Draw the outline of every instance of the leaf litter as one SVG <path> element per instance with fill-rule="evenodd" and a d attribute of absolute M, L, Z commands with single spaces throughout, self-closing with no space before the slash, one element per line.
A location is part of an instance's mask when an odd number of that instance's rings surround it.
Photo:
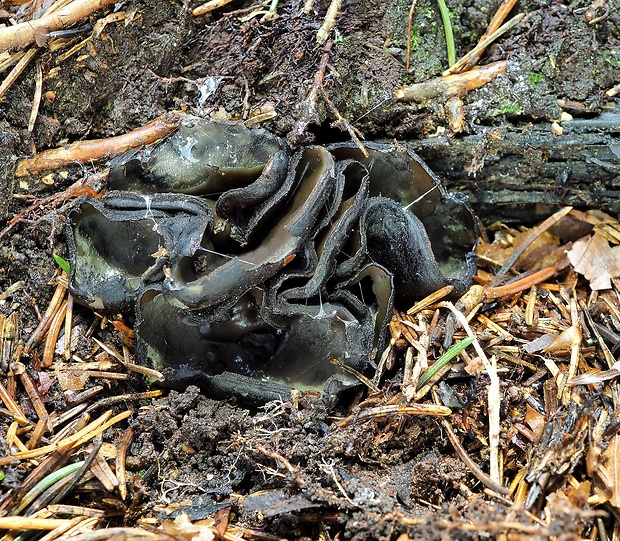
<path fill-rule="evenodd" d="M 284 534 L 275 519 L 291 515 L 308 531 L 327 525 L 333 530 L 342 514 L 364 513 L 367 527 L 387 520 L 414 536 L 433 524 L 457 539 L 459 532 L 525 534 L 537 539 L 550 539 L 553 527 L 574 517 L 569 529 L 576 535 L 602 538 L 618 528 L 614 514 L 620 507 L 620 444 L 616 405 L 620 367 L 614 356 L 620 340 L 617 277 L 620 224 L 608 215 L 567 210 L 550 228 L 513 229 L 501 223 L 487 228 L 496 238 L 478 246 L 478 283 L 455 305 L 444 300 L 448 287 L 403 313 L 395 312 L 390 325 L 391 340 L 374 377 L 348 405 L 328 413 L 313 396 L 300 393 L 291 402 L 273 403 L 257 413 L 200 397 L 194 389 L 165 396 L 158 390 L 111 395 L 104 388 L 129 380 L 139 385 L 140 377 L 132 371 L 131 330 L 124 323 L 98 316 L 86 327 L 83 317 L 69 321 L 70 337 L 64 336 L 55 320 L 67 318 L 67 293 L 63 272 L 56 279 L 56 292 L 38 328 L 24 336 L 16 312 L 2 318 L 1 360 L 6 376 L 0 385 L 1 413 L 6 420 L 5 453 L 0 459 L 5 478 L 15 478 L 3 488 L 1 527 L 9 532 L 28 530 L 46 538 L 97 539 L 101 532 L 123 532 L 127 539 L 170 539 L 179 535 L 187 539 L 267 539 Z M 174 480 L 169 469 L 160 477 L 149 468 L 138 476 L 151 419 L 167 419 L 165 411 L 185 412 L 179 426 L 199 422 L 203 431 L 210 420 L 204 408 L 222 410 L 214 455 L 223 451 L 263 477 L 256 490 L 233 492 L 234 483 L 219 480 L 219 498 L 202 498 L 202 514 L 195 511 L 205 486 L 179 490 L 188 481 Z M 457 477 L 443 476 L 434 496 L 416 492 L 416 474 L 402 488 L 395 473 L 386 477 L 397 486 L 389 507 L 382 500 L 390 490 L 377 490 L 374 474 L 352 466 L 346 458 L 354 455 L 400 472 L 421 450 L 410 441 L 422 429 L 438 435 L 442 427 L 460 464 Z M 301 435 L 312 436 L 320 458 L 320 474 L 276 433 Z M 164 441 L 162 453 L 176 453 L 179 442 L 186 456 L 200 455 L 205 442 L 186 433 L 172 436 L 169 449 Z M 48 411 L 42 386 L 47 379 L 63 388 L 67 408 Z M 570 264 L 554 275 L 520 289 L 514 286 L 536 274 L 537 265 L 551 267 L 567 256 Z M 469 516 L 467 508 L 481 499 L 494 502 L 495 514 Z M 441 500 L 462 506 L 457 514 L 442 514 Z M 41 362 L 49 341 L 52 345 L 51 365 Z M 434 365 L 442 355 L 452 359 L 438 370 Z M 321 424 L 320 430 L 304 428 L 303 420 Z M 416 506 L 428 510 L 424 518 L 414 518 Z M 505 294 L 488 296 L 486 290 L 503 287 Z M 502 264 L 505 276 L 491 286 Z M 30 371 L 24 364 L 25 350 L 30 351 Z M 167 457 L 160 467 L 170 468 L 175 461 Z M 160 478 L 160 491 L 150 478 Z M 156 494 L 145 497 L 146 486 Z"/>

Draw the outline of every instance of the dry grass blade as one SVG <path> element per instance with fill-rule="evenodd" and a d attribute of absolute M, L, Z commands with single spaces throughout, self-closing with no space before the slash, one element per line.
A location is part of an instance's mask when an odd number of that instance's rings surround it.
<path fill-rule="evenodd" d="M 68 519 L 55 519 L 35 518 L 12 516 L 14 517 L 0 517 L 0 530 L 10 530 L 22 532 L 28 530 L 52 530 L 61 527 L 69 525 L 73 522 Z"/>
<path fill-rule="evenodd" d="M 444 417 L 452 413 L 450 408 L 444 406 L 431 404 L 415 404 L 409 405 L 396 404 L 392 405 L 380 406 L 363 410 L 352 415 L 338 422 L 338 427 L 342 428 L 359 421 L 365 421 L 376 418 L 395 415 L 424 415 Z"/>
<path fill-rule="evenodd" d="M 487 371 L 490 381 L 488 392 L 489 441 L 490 465 L 490 476 L 494 483 L 501 486 L 499 458 L 500 416 L 500 405 L 501 401 L 500 382 L 494 358 L 490 361 L 481 347 L 478 340 L 474 339 L 473 345 L 477 352 Z M 470 337 L 476 337 L 465 317 L 450 301 L 445 304 L 452 312 Z"/>

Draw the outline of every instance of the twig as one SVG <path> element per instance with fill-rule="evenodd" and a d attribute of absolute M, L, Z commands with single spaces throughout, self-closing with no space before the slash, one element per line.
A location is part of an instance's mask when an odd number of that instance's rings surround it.
<path fill-rule="evenodd" d="M 442 419 L 442 423 L 445 429 L 449 439 L 458 455 L 471 471 L 476 478 L 486 487 L 500 494 L 508 496 L 510 493 L 506 487 L 497 483 L 481 470 L 478 466 L 469 456 L 461 444 L 453 430 L 450 422 L 446 419 Z"/>
<path fill-rule="evenodd" d="M 564 258 L 554 265 L 550 266 L 528 275 L 518 280 L 501 286 L 489 287 L 484 288 L 484 294 L 485 298 L 490 299 L 515 295 L 516 293 L 530 289 L 532 286 L 537 285 L 557 274 L 569 266 L 568 258 Z"/>
<path fill-rule="evenodd" d="M 4 228 L 0 232 L 0 241 L 8 233 L 19 223 L 24 220 L 32 211 L 39 211 L 47 205 L 61 204 L 72 198 L 78 197 L 83 195 L 98 198 L 102 196 L 102 192 L 98 192 L 93 187 L 107 177 L 108 170 L 106 170 L 87 177 L 78 181 L 64 191 L 36 201 L 31 205 L 9 220 Z"/>
<path fill-rule="evenodd" d="M 345 118 L 341 116 L 339 112 L 329 98 L 324 88 L 321 85 L 321 91 L 323 98 L 331 112 L 336 118 L 335 127 L 343 127 L 347 132 L 366 158 L 370 155 L 359 138 L 363 138 L 362 133 L 350 124 Z"/>
<path fill-rule="evenodd" d="M 37 119 L 42 95 L 43 78 L 41 62 L 36 62 L 35 90 L 31 112 L 28 125 L 28 133 L 32 133 Z"/>
<path fill-rule="evenodd" d="M 504 60 L 473 69 L 465 73 L 436 78 L 431 80 L 404 87 L 399 88 L 394 91 L 394 97 L 398 100 L 409 102 L 413 101 L 420 102 L 438 98 L 447 99 L 453 96 L 461 96 L 470 91 L 484 85 L 500 74 L 506 72 L 507 62 Z"/>
<path fill-rule="evenodd" d="M 116 472 L 119 483 L 119 492 L 122 500 L 125 500 L 127 496 L 127 487 L 126 464 L 126 457 L 127 451 L 132 442 L 134 433 L 130 427 L 125 433 L 116 457 Z"/>
<path fill-rule="evenodd" d="M 367 420 L 388 415 L 419 415 L 442 416 L 447 416 L 452 413 L 450 408 L 444 406 L 431 404 L 414 404 L 410 405 L 392 404 L 393 405 L 380 406 L 363 410 L 340 421 L 337 426 L 341 428 L 345 427 L 354 422 Z"/>
<path fill-rule="evenodd" d="M 36 41 L 37 36 L 45 35 L 58 30 L 64 29 L 72 25 L 96 11 L 108 5 L 116 2 L 116 0 L 74 0 L 74 1 L 50 14 L 45 15 L 38 19 L 28 21 L 4 28 L 0 28 L 0 51 L 5 51 L 13 48 L 26 46 Z"/>
<path fill-rule="evenodd" d="M 486 369 L 490 380 L 488 392 L 489 439 L 489 449 L 490 477 L 498 486 L 502 486 L 499 471 L 499 447 L 500 425 L 500 407 L 501 401 L 500 386 L 500 382 L 494 360 L 494 356 L 490 362 L 480 345 L 479 341 L 475 339 L 472 344 L 476 350 Z M 470 337 L 476 337 L 465 317 L 449 300 L 445 304 L 452 312 Z"/>
<path fill-rule="evenodd" d="M 0 517 L 0 529 L 5 530 L 15 530 L 19 531 L 34 530 L 52 530 L 70 524 L 72 521 L 68 519 L 56 519 L 34 518 L 14 516 L 9 516 L 5 517 Z"/>
<path fill-rule="evenodd" d="M 525 251 L 535 240 L 552 226 L 556 224 L 559 220 L 568 214 L 572 209 L 572 207 L 568 206 L 555 213 L 550 217 L 545 220 L 530 232 L 526 238 L 520 243 L 518 247 L 514 249 L 512 254 L 488 285 L 489 289 L 497 285 L 504 276 L 509 272 L 512 267 Z"/>
<path fill-rule="evenodd" d="M 336 24 L 336 20 L 337 14 L 341 7 L 343 0 L 332 0 L 326 14 L 325 19 L 322 25 L 318 31 L 316 36 L 317 42 L 321 45 L 326 42 L 330 32 Z"/>
<path fill-rule="evenodd" d="M 224 6 L 233 1 L 234 0 L 211 0 L 197 7 L 192 10 L 192 14 L 195 16 L 199 16 L 210 12 L 214 10 Z"/>
<path fill-rule="evenodd" d="M 110 138 L 81 141 L 74 143 L 66 148 L 57 148 L 41 152 L 35 157 L 22 160 L 18 163 L 15 173 L 17 177 L 49 169 L 55 169 L 77 163 L 84 164 L 115 157 L 133 148 L 151 145 L 175 131 L 183 120 L 183 114 L 171 113 L 162 116 L 131 132 Z"/>
<path fill-rule="evenodd" d="M 476 65 L 481 56 L 490 44 L 518 23 L 524 16 L 524 14 L 519 14 L 504 25 L 501 25 L 515 4 L 517 0 L 506 0 L 500 4 L 498 9 L 478 43 L 473 49 L 447 70 L 441 74 L 445 76 L 455 73 L 467 71 Z"/>
<path fill-rule="evenodd" d="M 0 85 L 0 101 L 6 92 L 20 75 L 39 50 L 37 47 L 32 47 L 26 52 Z"/>
<path fill-rule="evenodd" d="M 411 42 L 411 36 L 413 16 L 415 11 L 416 3 L 417 5 L 417 0 L 412 0 L 412 1 L 408 16 L 407 44 L 406 63 L 406 71 L 409 71 L 410 64 Z"/>

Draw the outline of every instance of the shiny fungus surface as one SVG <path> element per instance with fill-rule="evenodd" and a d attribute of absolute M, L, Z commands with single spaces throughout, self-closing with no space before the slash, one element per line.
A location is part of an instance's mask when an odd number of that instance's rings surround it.
<path fill-rule="evenodd" d="M 368 157 L 350 143 L 310 147 L 291 152 L 279 138 L 262 129 L 247 129 L 242 123 L 220 122 L 188 117 L 178 131 L 156 147 L 128 156 L 113 166 L 108 179 L 109 191 L 101 200 L 80 199 L 70 213 L 68 231 L 71 271 L 69 286 L 78 301 L 97 308 L 135 316 L 138 361 L 162 371 L 171 386 L 200 382 L 210 393 L 255 402 L 288 397 L 292 388 L 319 390 L 330 400 L 358 381 L 342 365 L 364 372 L 385 347 L 387 324 L 395 306 L 402 308 L 450 283 L 458 296 L 468 288 L 475 268 L 471 252 L 476 240 L 474 217 L 463 200 L 447 193 L 437 178 L 415 154 L 393 145 L 367 143 Z"/>

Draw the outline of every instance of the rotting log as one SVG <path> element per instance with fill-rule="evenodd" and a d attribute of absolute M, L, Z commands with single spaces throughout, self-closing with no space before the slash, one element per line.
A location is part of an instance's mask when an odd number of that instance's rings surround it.
<path fill-rule="evenodd" d="M 551 133 L 549 124 L 538 124 L 522 126 L 506 126 L 499 128 L 478 128 L 476 134 L 452 138 L 440 137 L 408 142 L 407 146 L 419 154 L 438 175 L 445 180 L 448 190 L 463 192 L 486 223 L 498 220 L 515 223 L 531 223 L 551 214 L 556 207 L 570 205 L 579 208 L 597 208 L 612 214 L 620 214 L 620 112 L 617 108 L 590 119 L 579 119 L 562 123 L 563 134 L 558 136 Z"/>

